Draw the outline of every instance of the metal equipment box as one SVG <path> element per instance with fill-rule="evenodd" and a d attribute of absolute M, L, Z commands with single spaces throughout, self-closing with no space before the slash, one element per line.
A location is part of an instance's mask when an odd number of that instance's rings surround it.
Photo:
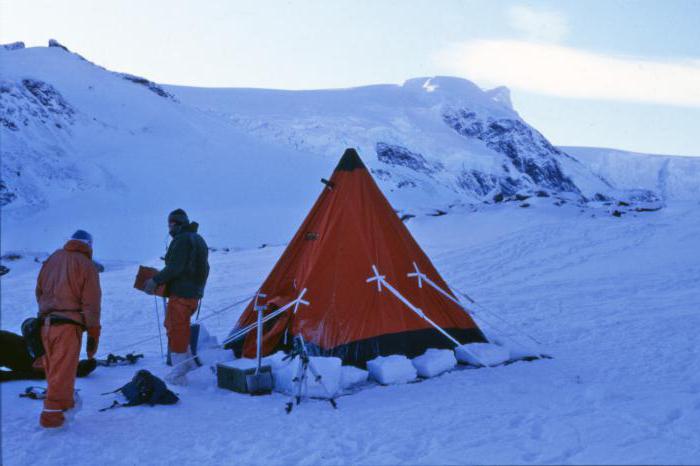
<path fill-rule="evenodd" d="M 234 391 L 240 393 L 250 393 L 249 387 L 246 381 L 248 376 L 255 374 L 256 370 L 255 364 L 249 364 L 241 360 L 237 360 L 229 363 L 220 363 L 216 364 L 217 382 L 218 387 Z M 269 374 L 270 379 L 272 378 L 271 367 L 268 365 L 263 365 L 259 374 Z"/>

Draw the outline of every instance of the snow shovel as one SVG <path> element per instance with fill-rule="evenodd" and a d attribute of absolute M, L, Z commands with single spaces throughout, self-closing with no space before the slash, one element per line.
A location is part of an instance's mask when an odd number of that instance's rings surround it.
<path fill-rule="evenodd" d="M 254 308 L 257 313 L 257 367 L 254 374 L 246 375 L 246 384 L 249 393 L 255 396 L 269 394 L 272 392 L 273 380 L 270 366 L 262 367 L 261 363 L 262 355 L 262 350 L 263 312 L 266 306 L 259 306 L 258 301 L 259 297 L 265 297 L 265 294 L 257 293 L 255 301 Z"/>

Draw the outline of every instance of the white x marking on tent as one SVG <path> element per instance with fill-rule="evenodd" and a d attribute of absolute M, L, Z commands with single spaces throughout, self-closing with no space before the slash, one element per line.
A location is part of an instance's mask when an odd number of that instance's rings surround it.
<path fill-rule="evenodd" d="M 366 280 L 367 284 L 375 281 L 377 282 L 378 291 L 381 292 L 382 290 L 382 284 L 384 281 L 386 277 L 385 275 L 380 275 L 375 265 L 372 265 L 372 269 L 375 275 L 371 277 Z"/>
<path fill-rule="evenodd" d="M 299 304 L 305 305 L 309 305 L 308 301 L 302 299 L 305 294 L 307 290 L 305 287 L 301 292 L 300 294 L 294 302 L 295 302 L 293 313 L 296 314 L 299 306 Z"/>
<path fill-rule="evenodd" d="M 418 287 L 422 289 L 422 282 L 426 277 L 426 275 L 421 272 L 415 262 L 413 262 L 413 264 L 415 271 L 414 273 L 408 273 L 407 276 L 410 277 L 416 277 L 418 280 Z"/>

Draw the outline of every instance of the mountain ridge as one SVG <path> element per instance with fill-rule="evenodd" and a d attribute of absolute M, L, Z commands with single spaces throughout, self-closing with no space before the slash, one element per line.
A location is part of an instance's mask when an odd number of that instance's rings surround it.
<path fill-rule="evenodd" d="M 2 167 L 0 201 L 3 205 L 3 247 L 31 249 L 47 233 L 54 237 L 81 222 L 106 231 L 113 249 L 120 243 L 110 231 L 121 228 L 132 234 L 159 230 L 153 217 L 178 205 L 204 213 L 199 217 L 221 225 L 210 234 L 223 245 L 233 237 L 242 244 L 281 244 L 299 222 L 318 193 L 318 179 L 328 174 L 346 147 L 355 147 L 401 217 L 448 212 L 453 208 L 537 196 L 561 196 L 575 203 L 620 199 L 626 202 L 649 201 L 698 194 L 690 189 L 668 189 L 640 175 L 640 183 L 611 182 L 611 174 L 554 145 L 518 115 L 511 103 L 508 89 L 502 87 L 484 91 L 466 79 L 442 76 L 414 78 L 403 83 L 311 91 L 279 91 L 266 89 L 198 88 L 164 85 L 128 73 L 108 71 L 54 41 L 53 47 L 0 47 L 0 124 Z M 121 225 L 114 216 L 134 219 L 136 225 Z M 265 218 L 274 218 L 280 228 L 265 228 Z M 674 164 L 667 165 L 668 174 L 674 171 Z"/>

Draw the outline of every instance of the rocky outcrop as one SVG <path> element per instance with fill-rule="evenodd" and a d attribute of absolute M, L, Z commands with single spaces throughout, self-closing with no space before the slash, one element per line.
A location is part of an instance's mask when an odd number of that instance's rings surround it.
<path fill-rule="evenodd" d="M 7 205 L 11 203 L 16 199 L 17 195 L 9 189 L 4 181 L 0 180 L 0 207 Z"/>
<path fill-rule="evenodd" d="M 70 50 L 65 46 L 56 40 L 54 39 L 50 39 L 48 43 L 48 45 L 49 47 L 60 48 L 67 52 L 70 52 Z"/>
<path fill-rule="evenodd" d="M 401 146 L 378 142 L 376 145 L 376 151 L 378 160 L 383 163 L 392 166 L 402 166 L 423 174 L 430 175 L 445 168 L 439 163 L 431 163 L 427 161 L 423 155 L 413 152 L 406 148 Z"/>
<path fill-rule="evenodd" d="M 534 185 L 556 191 L 580 193 L 579 189 L 563 172 L 557 159 L 568 156 L 553 146 L 538 132 L 521 121 L 516 119 L 503 118 L 497 119 L 489 117 L 485 119 L 480 117 L 476 112 L 465 109 L 444 111 L 443 116 L 443 121 L 459 134 L 467 138 L 477 139 L 485 143 L 487 147 L 508 157 L 513 168 L 530 179 Z M 505 171 L 509 171 L 509 167 L 504 167 Z"/>
<path fill-rule="evenodd" d="M 69 150 L 64 141 L 71 136 L 72 128 L 77 122 L 78 112 L 55 87 L 45 81 L 29 78 L 25 78 L 17 81 L 0 81 L 0 127 L 2 142 L 0 146 L 0 160 L 2 164 L 2 181 L 0 181 L 0 206 L 14 205 L 18 202 L 27 205 L 40 206 L 48 202 L 41 190 L 72 191 L 90 183 L 83 180 L 79 166 L 69 161 L 67 154 Z"/>
<path fill-rule="evenodd" d="M 11 43 L 5 44 L 0 45 L 1 48 L 8 51 L 24 49 L 25 47 L 25 43 L 20 41 L 19 41 Z"/>
<path fill-rule="evenodd" d="M 58 90 L 48 83 L 33 79 L 25 78 L 20 83 L 0 81 L 0 125 L 12 131 L 18 131 L 23 127 L 29 126 L 31 122 L 54 126 L 60 129 L 67 125 L 73 124 L 76 111 L 65 99 Z"/>
<path fill-rule="evenodd" d="M 456 180 L 457 186 L 465 191 L 474 193 L 481 197 L 491 197 L 498 194 L 510 196 L 520 191 L 529 191 L 530 187 L 518 179 L 514 179 L 504 172 L 502 176 L 498 176 L 490 173 L 485 173 L 475 170 L 464 170 L 458 176 Z"/>
<path fill-rule="evenodd" d="M 145 78 L 133 75 L 126 73 L 117 73 L 124 79 L 134 83 L 145 87 L 152 92 L 161 97 L 170 99 L 176 102 L 176 98 L 170 93 L 166 91 L 161 87 L 157 84 Z"/>

